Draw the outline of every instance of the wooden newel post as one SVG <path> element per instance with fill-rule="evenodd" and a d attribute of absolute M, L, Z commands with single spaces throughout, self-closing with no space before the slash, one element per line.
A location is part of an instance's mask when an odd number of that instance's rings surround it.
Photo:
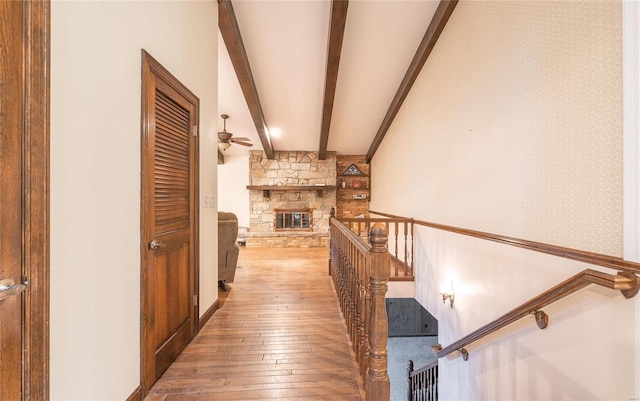
<path fill-rule="evenodd" d="M 369 330 L 368 334 L 369 344 L 369 360 L 365 380 L 366 401 L 388 401 L 390 397 L 390 386 L 387 368 L 388 358 L 387 354 L 388 322 L 385 301 L 385 297 L 390 270 L 390 256 L 386 247 L 388 239 L 388 229 L 381 223 L 375 223 L 369 233 L 369 240 L 372 248 L 369 283 L 370 282 L 371 305 L 369 315 Z"/>

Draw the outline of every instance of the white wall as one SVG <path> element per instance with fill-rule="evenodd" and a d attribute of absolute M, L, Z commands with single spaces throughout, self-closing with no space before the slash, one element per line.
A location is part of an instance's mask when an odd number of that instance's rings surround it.
<path fill-rule="evenodd" d="M 372 210 L 611 255 L 623 256 L 622 19 L 621 2 L 543 2 L 461 1 L 372 162 Z M 469 347 L 470 359 L 466 363 L 456 355 L 441 360 L 440 397 L 446 400 L 590 399 L 625 400 L 638 396 L 638 300 L 625 300 L 619 292 L 598 288 L 589 288 L 545 309 L 550 315 L 550 327 L 541 332 L 529 318 Z M 439 320 L 439 340 L 445 346 L 583 269 L 584 264 L 423 227 L 415 227 L 416 298 Z M 453 281 L 456 298 L 453 310 L 442 304 L 438 293 Z"/>
<path fill-rule="evenodd" d="M 640 262 L 640 3 L 633 1 L 623 1 L 623 8 L 623 91 L 624 111 L 624 259 Z M 640 343 L 640 297 L 636 297 L 636 343 Z M 640 397 L 640 375 L 636 376 L 636 398 Z M 636 372 L 640 372 L 640 351 L 636 356 Z"/>
<path fill-rule="evenodd" d="M 235 213 L 238 219 L 239 226 L 249 227 L 250 223 L 250 199 L 249 192 L 246 188 L 249 183 L 249 155 L 242 156 L 226 155 L 224 164 L 218 166 L 218 180 L 219 210 Z"/>
<path fill-rule="evenodd" d="M 416 217 L 421 219 L 618 256 L 622 256 L 622 109 L 621 2 L 513 1 L 461 1 L 457 7 L 372 162 L 372 210 Z M 411 187 L 412 196 L 398 203 L 399 195 Z"/>
<path fill-rule="evenodd" d="M 215 137 L 217 100 L 217 5 L 215 1 L 121 2 L 71 2 L 53 1 L 52 5 L 51 28 L 51 358 L 51 400 L 124 400 L 136 389 L 140 382 L 140 173 L 141 48 L 145 49 L 197 95 L 200 99 L 201 195 L 216 193 Z M 215 208 L 201 208 L 200 236 L 202 244 L 200 254 L 200 310 L 205 311 L 217 298 L 217 239 Z"/>
<path fill-rule="evenodd" d="M 617 291 L 592 286 L 544 309 L 549 316 L 549 328 L 540 331 L 532 317 L 526 318 L 468 347 L 471 356 L 466 363 L 457 353 L 440 360 L 440 395 L 443 400 L 550 400 L 572 399 L 627 400 L 635 396 L 635 380 L 637 373 L 634 366 L 638 345 L 634 341 L 635 300 L 628 300 Z M 423 227 L 416 227 L 416 299 L 438 319 L 440 345 L 446 346 L 586 268 L 594 268 L 612 274 L 616 272 L 576 262 L 483 240 Z M 443 304 L 438 292 L 449 287 L 452 281 L 455 293 L 454 309 Z"/>

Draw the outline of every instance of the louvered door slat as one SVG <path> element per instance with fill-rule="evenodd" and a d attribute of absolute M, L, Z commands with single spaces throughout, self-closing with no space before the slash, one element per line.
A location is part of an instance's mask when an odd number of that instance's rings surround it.
<path fill-rule="evenodd" d="M 190 214 L 189 208 L 190 202 L 188 194 L 190 182 L 189 171 L 189 112 L 159 91 L 156 91 L 156 109 L 155 166 L 156 171 L 155 180 L 155 227 L 157 231 L 164 232 L 177 230 L 188 227 Z"/>
<path fill-rule="evenodd" d="M 177 122 L 183 123 L 188 126 L 190 119 L 189 111 L 185 109 L 176 103 L 160 90 L 156 90 L 156 108 L 161 108 L 169 111 L 167 112 L 175 118 L 171 119 Z"/>
<path fill-rule="evenodd" d="M 160 131 L 166 135 L 166 138 L 169 143 L 173 143 L 179 147 L 188 143 L 188 139 L 181 136 L 181 133 L 187 128 L 182 126 L 178 127 L 164 122 L 161 120 L 156 122 L 156 130 Z"/>

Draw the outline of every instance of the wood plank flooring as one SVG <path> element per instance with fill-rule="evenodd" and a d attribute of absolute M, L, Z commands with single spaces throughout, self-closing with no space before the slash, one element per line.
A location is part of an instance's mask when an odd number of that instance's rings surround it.
<path fill-rule="evenodd" d="M 154 386 L 144 401 L 209 400 L 359 400 L 364 399 L 362 388 L 328 271 L 328 249 L 254 248 L 242 247 L 234 283 L 229 284 L 227 293 L 220 291 L 220 308 L 190 344 Z"/>

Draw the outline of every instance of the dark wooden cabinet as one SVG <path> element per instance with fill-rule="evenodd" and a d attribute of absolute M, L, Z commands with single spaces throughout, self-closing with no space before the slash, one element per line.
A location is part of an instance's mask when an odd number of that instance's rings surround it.
<path fill-rule="evenodd" d="M 388 322 L 389 337 L 418 336 L 438 335 L 437 321 L 422 305 L 413 298 L 387 298 L 386 303 Z"/>

